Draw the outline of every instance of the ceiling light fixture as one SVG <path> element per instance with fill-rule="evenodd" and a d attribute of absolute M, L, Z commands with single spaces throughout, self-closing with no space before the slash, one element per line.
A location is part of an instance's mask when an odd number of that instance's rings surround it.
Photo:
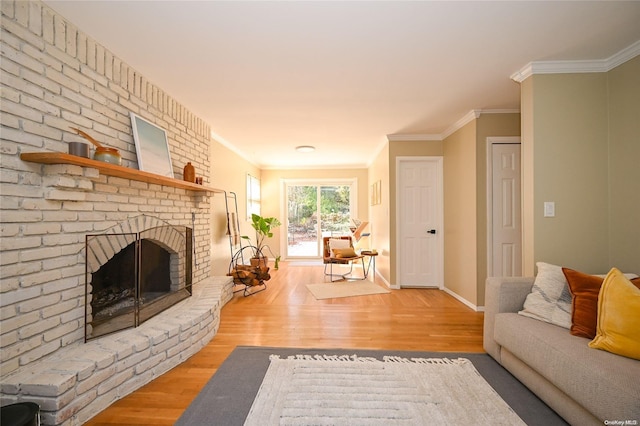
<path fill-rule="evenodd" d="M 315 146 L 303 145 L 302 146 L 298 146 L 294 149 L 299 152 L 303 152 L 306 153 L 315 151 Z"/>

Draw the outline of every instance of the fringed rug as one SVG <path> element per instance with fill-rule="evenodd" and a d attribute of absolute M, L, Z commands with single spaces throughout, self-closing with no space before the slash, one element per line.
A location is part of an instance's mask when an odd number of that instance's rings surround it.
<path fill-rule="evenodd" d="M 276 354 L 283 358 L 302 354 L 314 357 L 318 355 L 374 358 L 381 361 L 390 356 L 408 359 L 419 358 L 446 358 L 451 359 L 464 358 L 470 360 L 477 371 L 518 415 L 530 426 L 569 426 L 559 416 L 486 353 L 439 352 L 349 349 L 290 348 L 243 346 L 238 346 L 223 363 L 175 424 L 177 426 L 215 425 L 234 426 L 242 426 L 245 421 L 269 367 L 271 355 Z M 430 425 L 434 423 L 420 422 L 414 426 Z M 473 424 L 465 421 L 461 424 Z M 388 390 L 387 397 L 392 393 Z"/>
<path fill-rule="evenodd" d="M 386 356 L 381 360 L 353 355 L 296 355 L 282 359 L 277 355 L 271 355 L 270 364 L 244 425 L 424 425 L 431 424 L 526 425 L 478 372 L 469 359 L 427 358 L 406 358 L 394 356 Z"/>

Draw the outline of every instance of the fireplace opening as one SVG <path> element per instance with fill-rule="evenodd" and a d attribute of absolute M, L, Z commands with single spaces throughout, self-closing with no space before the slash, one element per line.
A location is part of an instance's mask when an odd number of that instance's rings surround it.
<path fill-rule="evenodd" d="M 90 301 L 92 316 L 91 324 L 96 328 L 108 322 L 115 317 L 122 317 L 119 321 L 134 323 L 134 319 L 136 296 L 136 261 L 135 242 L 130 244 L 121 251 L 117 253 L 103 265 L 92 276 L 91 282 L 92 288 L 92 296 Z"/>
<path fill-rule="evenodd" d="M 170 292 L 171 281 L 170 278 L 170 254 L 167 250 L 147 239 L 141 240 L 141 256 L 145 261 L 141 262 L 140 281 L 140 298 L 142 302 L 146 299 L 151 300 L 161 296 L 166 293 Z"/>
<path fill-rule="evenodd" d="M 163 226 L 151 228 L 139 233 L 87 235 L 87 275 L 85 313 L 85 341 L 100 336 L 127 328 L 135 327 L 176 303 L 191 295 L 191 269 L 192 229 L 184 227 Z"/>

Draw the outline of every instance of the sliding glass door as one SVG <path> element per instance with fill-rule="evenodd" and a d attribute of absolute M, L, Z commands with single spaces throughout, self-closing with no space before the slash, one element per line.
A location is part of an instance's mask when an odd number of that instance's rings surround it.
<path fill-rule="evenodd" d="M 351 180 L 326 182 L 312 181 L 289 181 L 285 182 L 287 218 L 287 235 L 286 258 L 317 258 L 322 256 L 321 245 L 323 236 L 347 235 L 351 234 L 349 228 L 355 204 L 355 182 Z"/>
<path fill-rule="evenodd" d="M 287 187 L 287 257 L 313 257 L 318 256 L 318 221 L 317 208 L 319 203 L 316 186 L 306 185 L 292 185 Z"/>

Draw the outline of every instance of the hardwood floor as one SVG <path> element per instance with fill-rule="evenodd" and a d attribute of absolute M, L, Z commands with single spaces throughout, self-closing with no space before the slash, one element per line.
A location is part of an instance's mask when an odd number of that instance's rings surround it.
<path fill-rule="evenodd" d="M 172 425 L 178 418 L 234 348 L 239 345 L 317 348 L 351 348 L 444 351 L 483 352 L 482 343 L 483 314 L 475 312 L 444 292 L 436 289 L 411 289 L 393 290 L 390 294 L 323 300 L 316 300 L 306 288 L 305 284 L 325 282 L 322 266 L 300 266 L 282 261 L 279 270 L 273 273 L 267 290 L 249 297 L 244 297 L 239 293 L 222 309 L 220 330 L 207 346 L 188 360 L 154 381 L 115 403 L 90 421 L 87 425 Z"/>

